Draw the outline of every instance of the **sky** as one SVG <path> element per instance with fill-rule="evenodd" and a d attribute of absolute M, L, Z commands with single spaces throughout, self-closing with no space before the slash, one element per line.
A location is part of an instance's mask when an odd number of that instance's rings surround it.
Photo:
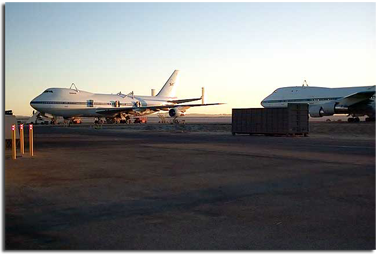
<path fill-rule="evenodd" d="M 132 92 L 141 95 L 150 95 L 152 87 L 158 92 L 175 69 L 180 69 L 180 74 L 177 89 L 177 98 L 201 97 L 201 87 L 205 87 L 207 103 L 223 101 L 227 105 L 192 108 L 187 113 L 230 114 L 232 108 L 251 107 L 261 107 L 260 102 L 278 87 L 302 85 L 304 79 L 311 86 L 336 87 L 376 85 L 376 7 L 374 3 L 250 3 L 5 3 L 5 110 L 12 109 L 15 115 L 31 115 L 30 101 L 48 88 L 54 87 L 69 88 L 72 82 L 81 90 L 97 93 Z"/>

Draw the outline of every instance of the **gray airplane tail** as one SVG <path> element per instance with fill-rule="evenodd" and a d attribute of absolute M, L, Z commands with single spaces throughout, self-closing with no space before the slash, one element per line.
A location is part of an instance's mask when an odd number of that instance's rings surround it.
<path fill-rule="evenodd" d="M 156 96 L 163 97 L 175 97 L 175 86 L 177 75 L 178 77 L 179 70 L 175 70 L 170 77 L 166 82 L 165 84 Z"/>

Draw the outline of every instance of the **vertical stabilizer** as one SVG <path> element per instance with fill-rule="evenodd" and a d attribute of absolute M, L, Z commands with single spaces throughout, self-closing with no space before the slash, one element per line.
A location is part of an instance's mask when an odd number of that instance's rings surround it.
<path fill-rule="evenodd" d="M 167 81 L 163 87 L 156 96 L 165 97 L 175 97 L 175 93 L 176 79 L 178 75 L 179 71 L 180 70 L 175 70 Z"/>

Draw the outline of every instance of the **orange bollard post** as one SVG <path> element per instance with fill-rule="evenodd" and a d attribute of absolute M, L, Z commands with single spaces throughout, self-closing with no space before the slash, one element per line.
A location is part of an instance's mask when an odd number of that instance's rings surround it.
<path fill-rule="evenodd" d="M 29 149 L 30 155 L 32 158 L 34 153 L 33 152 L 33 126 L 31 123 L 29 126 Z"/>
<path fill-rule="evenodd" d="M 14 125 L 13 124 L 11 128 L 12 132 L 12 159 L 16 159 L 16 126 Z"/>
<path fill-rule="evenodd" d="M 23 130 L 24 125 L 22 124 L 20 124 L 20 148 L 21 154 L 24 154 L 24 128 Z"/>

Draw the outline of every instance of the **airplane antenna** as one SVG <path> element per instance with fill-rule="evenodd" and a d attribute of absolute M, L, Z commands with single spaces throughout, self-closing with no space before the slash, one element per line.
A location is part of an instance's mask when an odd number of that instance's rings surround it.
<path fill-rule="evenodd" d="M 72 86 L 73 88 L 74 86 L 74 90 L 78 91 L 78 90 L 75 84 L 73 82 L 70 87 L 70 89 L 73 89 Z"/>
<path fill-rule="evenodd" d="M 308 84 L 306 80 L 305 79 L 302 85 L 303 87 L 306 86 L 308 87 Z"/>

